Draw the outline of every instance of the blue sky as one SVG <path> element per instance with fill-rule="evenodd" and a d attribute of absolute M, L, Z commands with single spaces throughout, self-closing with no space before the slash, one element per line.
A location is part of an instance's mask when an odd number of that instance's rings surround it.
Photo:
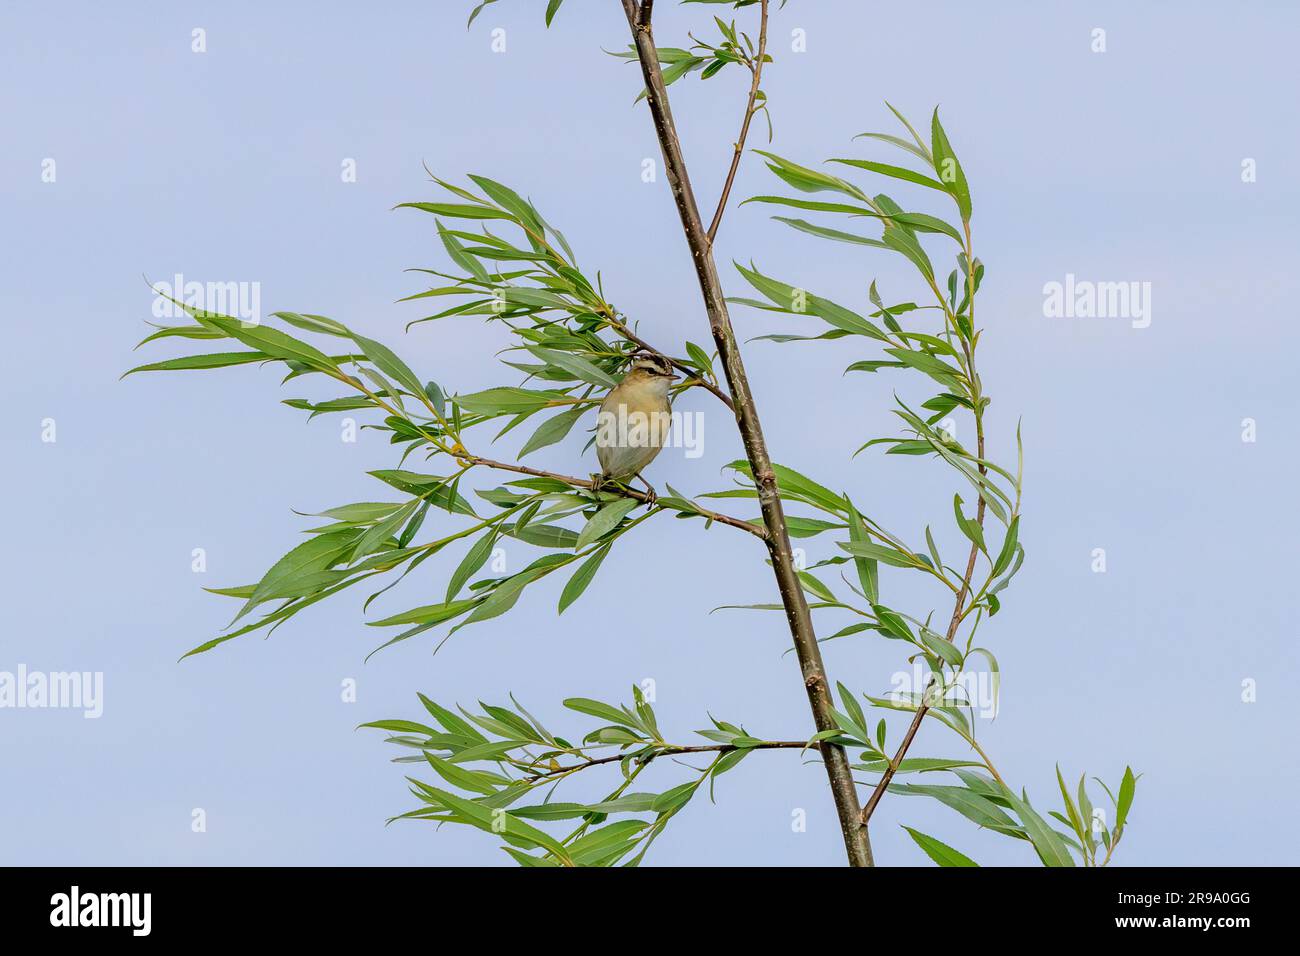
<path fill-rule="evenodd" d="M 473 320 L 402 327 L 423 312 L 395 300 L 422 287 L 408 268 L 444 265 L 430 218 L 392 205 L 434 197 L 420 163 L 448 179 L 481 172 L 529 194 L 652 341 L 707 340 L 707 325 L 665 180 L 642 182 L 643 160 L 659 157 L 634 68 L 604 54 L 627 44 L 617 4 L 570 0 L 547 32 L 540 0 L 501 0 L 465 31 L 466 1 L 355 5 L 9 3 L 0 14 L 0 102 L 7 129 L 0 167 L 6 254 L 0 293 L 8 352 L 1 436 L 10 543 L 0 560 L 7 618 L 0 640 L 0 670 L 103 671 L 105 713 L 0 709 L 0 862 L 27 864 L 440 864 L 509 862 L 482 833 L 383 820 L 413 804 L 379 734 L 352 729 L 364 720 L 418 716 L 417 690 L 443 702 L 518 699 L 557 729 L 581 727 L 558 705 L 563 696 L 626 697 L 630 684 L 652 678 L 664 729 L 685 740 L 714 713 L 769 738 L 806 736 L 811 724 L 781 616 L 709 609 L 775 599 L 770 572 L 743 536 L 661 520 L 613 554 L 584 600 L 557 619 L 554 588 L 527 595 L 511 615 L 465 630 L 437 655 L 420 639 L 362 661 L 377 641 L 355 597 L 336 598 L 277 630 L 177 664 L 180 653 L 221 630 L 232 605 L 200 589 L 253 581 L 306 527 L 294 513 L 383 496 L 365 472 L 397 461 L 379 435 L 341 443 L 338 424 L 284 407 L 276 373 L 252 368 L 117 380 L 124 369 L 180 350 L 131 351 L 152 312 L 143 278 L 259 282 L 262 308 L 328 314 L 397 347 L 419 372 L 461 392 L 513 381 L 495 363 L 501 335 Z M 1001 661 L 1004 709 L 981 737 L 1008 779 L 1053 806 L 1054 765 L 1116 781 L 1127 763 L 1144 774 L 1118 864 L 1283 864 L 1296 843 L 1294 714 L 1284 696 L 1296 657 L 1287 574 L 1295 529 L 1296 168 L 1294 6 L 1150 3 L 873 5 L 793 0 L 773 17 L 769 93 L 777 151 L 809 166 L 834 155 L 895 159 L 854 134 L 891 128 L 886 99 L 921 123 L 937 103 L 971 184 L 977 249 L 988 270 L 981 296 L 981 359 L 994 457 L 1012 460 L 1017 419 L 1025 435 L 1024 568 L 980 638 Z M 745 356 L 775 459 L 810 471 L 895 527 L 947 526 L 953 485 L 934 462 L 851 452 L 892 429 L 892 379 L 840 374 L 867 346 L 749 344 Z M 717 805 L 694 803 L 656 844 L 651 863 L 837 864 L 842 853 L 822 769 L 776 752 L 752 757 L 719 781 Z M 733 258 L 859 309 L 872 278 L 895 300 L 920 294 L 900 260 L 795 234 L 752 204 L 729 212 L 717 244 L 728 292 L 745 295 Z M 881 863 L 927 864 L 898 823 L 938 835 L 984 864 L 1032 864 L 1026 845 L 978 831 L 938 804 L 891 795 L 878 811 L 872 840 Z M 740 117 L 741 76 L 672 86 L 673 104 L 702 203 L 716 194 Z M 1044 316 L 1042 287 L 1065 278 L 1152 283 L 1152 323 Z M 705 456 L 663 455 L 649 477 L 694 492 L 723 487 L 719 467 L 741 453 L 727 418 L 693 394 L 681 406 L 707 413 Z M 846 638 L 825 649 L 831 676 L 875 695 L 903 663 L 895 643 Z M 430 602 L 459 557 L 448 553 L 387 596 L 385 612 Z M 713 11 L 660 2 L 658 42 L 677 45 Z M 538 454 L 534 464 L 576 474 L 595 470 L 577 439 Z M 734 309 L 741 337 L 791 330 L 796 319 Z M 778 184 L 748 156 L 733 194 L 738 200 Z M 959 756 L 955 741 L 927 726 L 917 744 L 927 755 Z M 915 609 L 934 596 L 894 575 L 885 586 Z M 206 550 L 207 573 L 191 572 L 192 549 Z M 793 809 L 807 810 L 807 832 L 791 832 Z M 831 540 L 812 539 L 811 557 L 833 554 Z M 207 832 L 191 832 L 193 808 L 206 811 Z M 1093 549 L 1106 549 L 1107 572 L 1092 572 Z M 193 29 L 205 30 L 207 52 L 191 52 Z M 339 699 L 345 679 L 357 681 L 356 703 Z M 356 160 L 357 182 L 340 181 L 344 160 Z M 1106 52 L 1091 51 L 1093 29 L 1106 30 Z M 656 767 L 665 788 L 684 771 Z"/>

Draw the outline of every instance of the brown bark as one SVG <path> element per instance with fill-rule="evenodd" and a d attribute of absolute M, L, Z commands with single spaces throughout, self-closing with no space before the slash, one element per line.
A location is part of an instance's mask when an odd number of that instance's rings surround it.
<path fill-rule="evenodd" d="M 758 492 L 762 516 L 768 532 L 767 544 L 795 649 L 800 662 L 805 689 L 818 731 L 835 729 L 831 691 L 814 632 L 810 612 L 794 564 L 788 530 L 772 464 L 729 315 L 709 240 L 694 196 L 666 92 L 651 31 L 651 0 L 622 0 L 645 80 L 646 96 L 664 158 L 666 174 L 692 256 L 710 326 L 734 404 L 736 419 Z M 827 744 L 821 748 L 850 866 L 873 866 L 867 830 L 860 825 L 858 796 L 846 752 L 839 745 Z"/>

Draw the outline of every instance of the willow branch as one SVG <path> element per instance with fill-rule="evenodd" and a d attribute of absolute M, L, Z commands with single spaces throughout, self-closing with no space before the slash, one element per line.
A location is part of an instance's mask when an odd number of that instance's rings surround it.
<path fill-rule="evenodd" d="M 622 0 L 642 71 L 647 101 L 664 160 L 665 171 L 693 260 L 709 323 L 735 407 L 736 420 L 756 486 L 767 535 L 766 542 L 817 731 L 836 729 L 829 685 L 808 606 L 794 562 L 788 529 L 775 475 L 705 229 L 696 202 L 669 102 L 650 25 L 651 3 Z M 850 865 L 867 867 L 873 864 L 867 832 L 860 824 L 858 796 L 847 754 L 842 746 L 828 743 L 821 750 Z"/>
<path fill-rule="evenodd" d="M 722 220 L 743 153 L 744 146 L 752 120 L 756 112 L 755 106 L 760 89 L 762 71 L 765 57 L 769 8 L 769 0 L 761 0 L 760 25 L 756 62 L 751 66 L 752 80 L 744 117 L 731 162 L 724 184 L 718 204 L 707 232 L 708 240 L 711 246 L 715 239 Z"/>
<path fill-rule="evenodd" d="M 640 337 L 614 315 L 610 313 L 606 317 L 607 324 L 628 341 L 645 350 L 661 357 L 688 376 L 688 384 L 696 384 L 713 394 L 734 413 L 735 409 L 734 404 L 730 397 L 716 385 L 703 379 L 697 374 L 697 370 L 661 352 Z"/>
<path fill-rule="evenodd" d="M 898 748 L 862 809 L 862 827 L 866 826 L 902 762 L 930 708 L 923 696 Z M 972 540 L 970 554 L 966 561 L 966 571 L 953 606 L 953 617 L 949 621 L 945 637 L 951 645 L 965 615 L 964 607 L 975 575 L 975 563 L 979 556 L 979 546 Z M 963 344 L 971 385 L 971 397 L 975 407 L 975 439 L 980 462 L 984 461 L 984 413 L 980 405 L 979 378 L 975 374 L 975 346 Z M 975 324 L 975 268 L 971 253 L 971 235 L 969 222 L 965 222 L 966 234 L 966 260 L 969 265 L 966 280 L 967 300 L 970 304 L 971 329 Z M 979 505 L 975 505 L 975 523 L 984 529 L 984 490 L 980 488 Z M 988 468 L 980 463 L 979 469 L 980 477 L 988 477 Z M 985 756 L 984 761 L 992 771 L 992 765 Z M 972 747 L 979 751 L 979 746 L 970 740 Z M 928 690 L 934 683 L 932 678 Z"/>
<path fill-rule="evenodd" d="M 820 749 L 820 743 L 815 742 L 810 744 L 806 741 L 763 741 L 758 743 L 744 747 L 728 744 L 670 746 L 658 749 L 642 758 L 641 763 L 648 763 L 658 757 L 700 753 L 716 753 L 723 754 L 738 750 L 793 749 Z M 627 754 L 621 753 L 603 757 L 589 759 L 577 764 L 559 767 L 530 775 L 524 779 L 529 782 L 567 774 L 597 766 L 621 761 L 627 758 Z"/>
<path fill-rule="evenodd" d="M 474 465 L 536 477 L 554 479 L 575 487 L 591 490 L 597 490 L 597 481 L 537 469 L 512 463 L 502 462 L 468 454 L 460 457 L 461 461 Z M 747 521 L 701 507 L 692 502 L 695 513 L 708 520 L 749 532 L 764 541 L 769 538 L 766 528 Z M 599 490 L 607 490 L 647 504 L 653 504 L 657 499 L 646 492 L 621 485 L 602 484 Z"/>

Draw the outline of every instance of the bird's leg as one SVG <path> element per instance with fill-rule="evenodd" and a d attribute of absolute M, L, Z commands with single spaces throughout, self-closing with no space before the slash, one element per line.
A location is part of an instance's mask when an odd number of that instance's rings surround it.
<path fill-rule="evenodd" d="M 642 483 L 646 488 L 647 492 L 646 505 L 654 505 L 657 499 L 657 492 L 639 472 L 634 477 Z"/>

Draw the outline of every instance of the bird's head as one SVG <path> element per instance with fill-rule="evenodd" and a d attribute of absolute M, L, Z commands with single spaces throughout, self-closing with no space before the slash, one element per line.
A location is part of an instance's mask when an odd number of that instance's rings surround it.
<path fill-rule="evenodd" d="M 661 380 L 666 384 L 678 378 L 668 360 L 661 355 L 648 352 L 638 352 L 633 355 L 633 360 L 624 381 L 647 381 Z"/>

